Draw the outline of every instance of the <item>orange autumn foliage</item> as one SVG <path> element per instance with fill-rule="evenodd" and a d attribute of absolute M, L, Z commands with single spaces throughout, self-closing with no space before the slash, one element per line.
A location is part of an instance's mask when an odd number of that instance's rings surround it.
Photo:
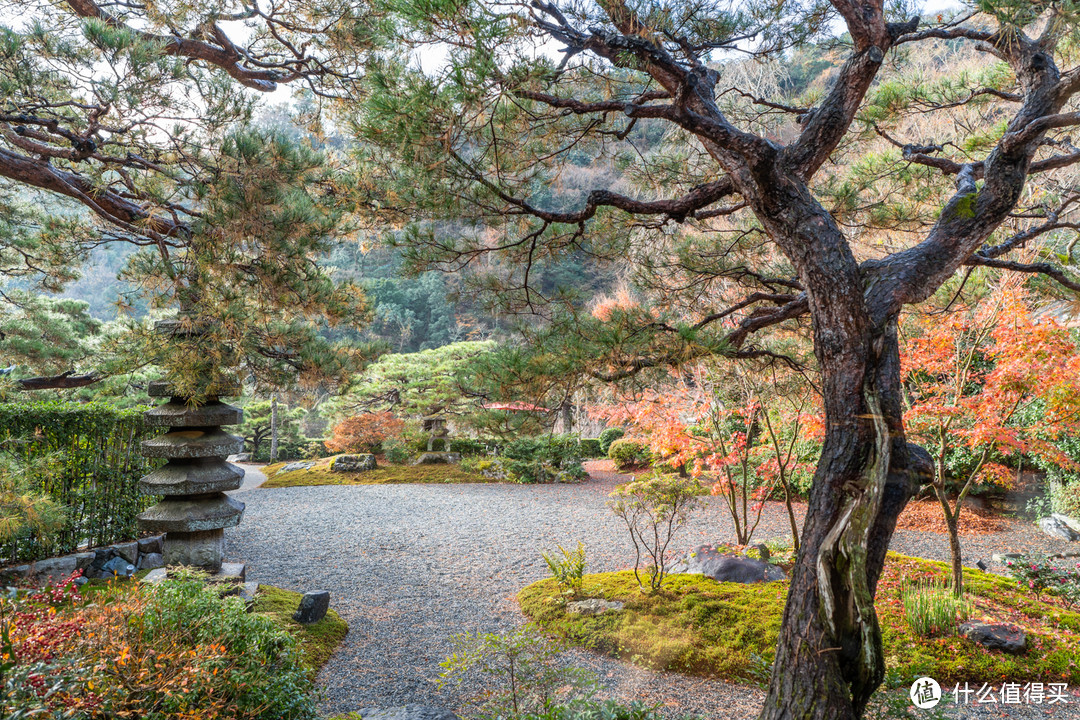
<path fill-rule="evenodd" d="M 404 422 L 388 411 L 365 413 L 349 417 L 337 424 L 333 429 L 333 436 L 324 442 L 326 447 L 333 452 L 370 452 L 387 440 L 401 436 L 405 428 Z"/>

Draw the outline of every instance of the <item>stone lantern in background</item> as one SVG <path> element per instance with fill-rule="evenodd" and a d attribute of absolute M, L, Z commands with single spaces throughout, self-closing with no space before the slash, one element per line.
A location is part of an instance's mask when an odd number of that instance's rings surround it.
<path fill-rule="evenodd" d="M 242 469 L 227 462 L 227 456 L 243 451 L 243 439 L 222 430 L 221 426 L 240 424 L 244 415 L 241 409 L 211 397 L 198 406 L 188 405 L 188 398 L 176 396 L 164 381 L 149 384 L 148 395 L 170 399 L 144 414 L 148 425 L 168 430 L 165 434 L 142 442 L 142 454 L 147 457 L 167 459 L 167 464 L 140 479 L 140 489 L 144 494 L 163 496 L 161 501 L 138 516 L 140 530 L 165 534 L 163 552 L 165 566 L 185 565 L 205 570 L 220 580 L 244 581 L 244 565 L 224 564 L 224 529 L 238 525 L 243 515 L 244 504 L 226 495 L 225 491 L 239 489 L 245 475 Z M 198 336 L 200 332 L 173 319 L 156 323 L 156 333 L 178 336 Z M 159 569 L 149 581 L 165 576 L 165 572 Z"/>

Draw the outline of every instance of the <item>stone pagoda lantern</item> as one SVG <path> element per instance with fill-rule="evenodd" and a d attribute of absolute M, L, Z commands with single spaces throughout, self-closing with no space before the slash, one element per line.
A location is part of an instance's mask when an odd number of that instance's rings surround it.
<path fill-rule="evenodd" d="M 198 406 L 190 405 L 187 398 L 175 395 L 165 382 L 151 382 L 148 389 L 149 396 L 168 398 L 167 402 L 145 413 L 146 424 L 168 430 L 160 436 L 142 442 L 142 454 L 147 457 L 167 459 L 166 465 L 140 479 L 140 489 L 143 494 L 163 496 L 161 501 L 138 516 L 140 530 L 164 534 L 163 560 L 166 566 L 189 566 L 207 571 L 217 580 L 244 581 L 244 565 L 224 564 L 224 529 L 238 525 L 244 512 L 244 504 L 226 495 L 225 491 L 239 489 L 244 476 L 242 469 L 227 462 L 227 456 L 243 451 L 243 439 L 222 430 L 221 426 L 240 424 L 244 415 L 241 409 L 211 397 Z M 185 328 L 176 320 L 157 322 L 155 331 L 162 334 L 197 336 L 198 331 Z M 163 577 L 164 571 L 153 571 Z"/>

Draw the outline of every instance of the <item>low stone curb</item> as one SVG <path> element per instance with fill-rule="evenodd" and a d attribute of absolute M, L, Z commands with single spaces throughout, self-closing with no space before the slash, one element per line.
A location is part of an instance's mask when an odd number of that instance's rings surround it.
<path fill-rule="evenodd" d="M 0 581 L 9 583 L 27 581 L 40 584 L 62 581 L 79 570 L 83 570 L 83 576 L 90 579 L 120 577 L 128 578 L 136 571 L 164 567 L 162 550 L 164 535 L 156 535 L 131 541 L 19 565 L 0 568 Z"/>

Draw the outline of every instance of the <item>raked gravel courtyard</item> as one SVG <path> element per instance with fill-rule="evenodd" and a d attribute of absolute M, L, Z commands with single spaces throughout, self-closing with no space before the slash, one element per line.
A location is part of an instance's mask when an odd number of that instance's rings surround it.
<path fill-rule="evenodd" d="M 627 477 L 604 471 L 604 464 L 594 464 L 592 480 L 576 485 L 458 484 L 326 486 L 271 489 L 257 488 L 261 473 L 252 467 L 244 489 L 230 493 L 247 504 L 242 524 L 227 532 L 227 557 L 247 563 L 249 579 L 297 591 L 329 590 L 333 606 L 350 625 L 349 635 L 318 677 L 327 716 L 373 706 L 384 707 L 414 703 L 461 708 L 465 693 L 437 686 L 440 662 L 451 652 L 451 637 L 461 632 L 506 630 L 524 622 L 514 598 L 520 588 L 550 575 L 539 551 L 585 542 L 589 573 L 629 568 L 634 560 L 626 530 L 605 505 L 609 491 Z M 609 695 L 663 705 L 670 716 L 696 714 L 725 720 L 755 717 L 764 693 L 755 687 L 647 670 L 588 652 L 573 652 L 570 661 L 595 670 Z M 1058 550 L 1065 543 L 1042 536 L 1031 524 L 1013 520 L 1008 533 L 962 538 L 967 561 L 989 560 L 992 552 Z M 679 548 L 734 539 L 731 522 L 719 498 L 710 498 L 707 509 L 697 514 L 680 536 Z M 945 536 L 899 530 L 891 547 L 900 553 L 945 560 L 949 556 Z M 954 717 L 1080 718 L 1080 696 L 1069 707 L 968 710 Z M 787 518 L 780 504 L 769 506 L 753 539 L 787 538 Z"/>

